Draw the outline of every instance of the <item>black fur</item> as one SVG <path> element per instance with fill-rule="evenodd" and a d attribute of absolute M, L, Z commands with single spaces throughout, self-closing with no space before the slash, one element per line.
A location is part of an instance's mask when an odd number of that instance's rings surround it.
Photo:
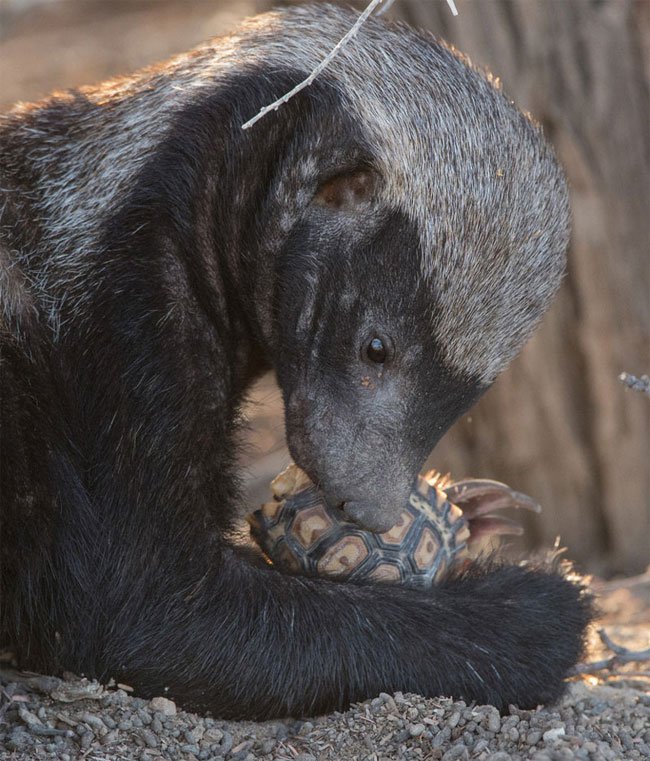
<path fill-rule="evenodd" d="M 79 158 L 99 122 L 108 141 L 120 117 L 80 91 L 7 116 L 0 124 L 1 367 L 2 637 L 13 643 L 23 666 L 42 671 L 68 670 L 130 683 L 143 695 L 167 694 L 186 706 L 226 717 L 259 718 L 327 712 L 384 691 L 401 690 L 527 707 L 558 699 L 568 670 L 579 656 L 591 611 L 589 597 L 557 567 L 481 566 L 444 580 L 432 593 L 286 576 L 251 561 L 229 542 L 237 498 L 233 450 L 239 405 L 250 383 L 265 370 L 275 369 L 285 396 L 291 452 L 334 500 L 346 502 L 359 520 L 385 524 L 440 434 L 486 389 L 485 380 L 449 366 L 433 332 L 437 299 L 422 271 L 418 226 L 400 210 L 383 208 L 373 145 L 326 77 L 246 133 L 240 123 L 303 77 L 303 71 L 243 67 L 169 116 L 169 128 L 134 173 L 129 192 L 99 214 L 95 247 L 80 254 L 72 243 L 54 258 L 48 236 L 48 192 L 83 198 L 83 183 L 105 170 Z M 369 195 L 334 207 L 319 202 L 319 189 L 338 176 L 343 184 L 359 171 L 371 177 Z M 363 358 L 364 342 L 378 332 L 395 348 L 390 362 L 377 366 Z M 119 99 L 117 110 L 143 108 L 148 94 L 146 86 Z M 175 77 L 172 69 L 142 75 L 153 91 Z M 62 191 L 59 180 L 76 162 L 75 181 Z"/>

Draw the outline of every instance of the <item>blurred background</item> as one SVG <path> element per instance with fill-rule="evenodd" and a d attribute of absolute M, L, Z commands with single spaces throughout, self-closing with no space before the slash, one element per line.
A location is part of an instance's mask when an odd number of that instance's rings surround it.
<path fill-rule="evenodd" d="M 541 122 L 567 171 L 572 190 L 574 225 L 568 272 L 558 298 L 535 337 L 475 409 L 455 426 L 433 453 L 431 465 L 458 478 L 467 475 L 496 478 L 535 497 L 543 506 L 543 514 L 526 521 L 525 547 L 550 546 L 558 535 L 582 569 L 603 575 L 640 573 L 650 562 L 650 398 L 626 389 L 617 379 L 622 370 L 638 375 L 650 372 L 650 2 L 629 0 L 456 0 L 460 15 L 453 18 L 445 0 L 397 0 L 387 13 L 442 36 L 500 78 L 507 93 Z M 0 110 L 16 101 L 37 99 L 51 90 L 89 83 L 154 62 L 233 28 L 240 18 L 283 3 L 245 0 L 0 0 Z M 242 458 L 248 507 L 268 499 L 268 482 L 289 460 L 283 441 L 282 403 L 273 379 L 268 376 L 254 388 L 246 411 L 250 424 Z"/>

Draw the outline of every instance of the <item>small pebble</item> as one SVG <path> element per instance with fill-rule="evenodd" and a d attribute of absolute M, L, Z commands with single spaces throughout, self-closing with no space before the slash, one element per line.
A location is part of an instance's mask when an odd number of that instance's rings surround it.
<path fill-rule="evenodd" d="M 565 735 L 565 727 L 558 727 L 550 729 L 543 733 L 543 740 L 547 743 L 551 743 L 559 739 Z"/>
<path fill-rule="evenodd" d="M 501 718 L 498 711 L 495 709 L 491 709 L 489 713 L 488 712 L 487 727 L 488 731 L 496 733 L 500 732 L 501 726 Z"/>
<path fill-rule="evenodd" d="M 137 710 L 137 714 L 140 720 L 145 726 L 149 725 L 152 721 L 152 716 L 145 708 L 141 708 Z"/>
<path fill-rule="evenodd" d="M 386 693 L 380 693 L 379 697 L 383 699 L 384 704 L 389 712 L 394 712 L 397 710 L 397 706 L 393 696 Z"/>
<path fill-rule="evenodd" d="M 223 737 L 220 744 L 219 751 L 224 755 L 229 753 L 233 746 L 233 738 L 232 734 L 228 732 L 224 732 Z"/>
<path fill-rule="evenodd" d="M 154 711 L 158 711 L 167 716 L 171 716 L 176 715 L 177 711 L 176 705 L 173 701 L 163 697 L 155 697 L 150 702 L 151 709 Z"/>
<path fill-rule="evenodd" d="M 153 748 L 158 747 L 159 743 L 158 739 L 154 733 L 148 729 L 143 729 L 140 731 L 140 735 L 148 747 Z"/>
<path fill-rule="evenodd" d="M 442 755 L 442 761 L 469 761 L 469 751 L 463 744 L 453 746 L 447 751 Z"/>
<path fill-rule="evenodd" d="M 461 711 L 455 711 L 449 718 L 447 722 L 448 726 L 453 729 L 457 726 L 461 718 Z"/>
<path fill-rule="evenodd" d="M 535 730 L 531 730 L 527 733 L 525 741 L 529 746 L 533 746 L 537 744 L 542 738 L 542 732 L 536 729 Z"/>
<path fill-rule="evenodd" d="M 203 735 L 203 739 L 208 742 L 220 742 L 223 738 L 223 732 L 215 727 L 211 727 L 206 730 Z"/>
<path fill-rule="evenodd" d="M 180 750 L 184 753 L 190 753 L 199 756 L 200 750 L 198 746 L 194 744 L 185 744 L 180 746 Z"/>
<path fill-rule="evenodd" d="M 115 729 L 117 725 L 116 721 L 110 716 L 107 714 L 102 714 L 102 720 L 106 727 L 110 729 Z"/>

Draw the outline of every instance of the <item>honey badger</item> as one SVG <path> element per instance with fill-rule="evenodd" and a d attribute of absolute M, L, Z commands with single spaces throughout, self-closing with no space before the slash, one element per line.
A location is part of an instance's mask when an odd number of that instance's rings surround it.
<path fill-rule="evenodd" d="M 13 643 L 22 666 L 49 672 L 63 669 L 130 683 L 143 695 L 166 694 L 193 709 L 208 709 L 221 717 L 258 718 L 326 712 L 384 691 L 400 690 L 527 707 L 559 698 L 567 672 L 579 656 L 590 613 L 589 596 L 556 567 L 483 564 L 451 576 L 430 592 L 284 575 L 252 560 L 230 541 L 238 503 L 233 461 L 240 403 L 254 378 L 274 369 L 285 400 L 288 444 L 295 461 L 358 523 L 377 531 L 391 524 L 425 458 L 444 431 L 486 390 L 528 337 L 561 281 L 568 235 L 567 192 L 561 171 L 538 129 L 459 55 L 429 35 L 371 19 L 315 83 L 247 131 L 241 124 L 302 79 L 354 22 L 354 12 L 323 5 L 278 11 L 249 20 L 234 34 L 127 78 L 57 94 L 34 105 L 19 105 L 0 120 L 0 242 L 2 382 L 2 636 Z"/>

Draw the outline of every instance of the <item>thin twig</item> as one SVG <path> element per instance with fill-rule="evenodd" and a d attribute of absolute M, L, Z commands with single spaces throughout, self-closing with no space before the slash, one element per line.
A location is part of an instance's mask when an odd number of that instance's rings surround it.
<path fill-rule="evenodd" d="M 395 1 L 396 0 L 386 0 L 386 1 L 381 9 L 379 9 L 376 15 L 379 16 L 383 15 L 391 8 Z"/>
<path fill-rule="evenodd" d="M 394 4 L 395 0 L 386 0 L 384 6 L 378 11 L 377 16 L 382 15 L 388 11 L 393 4 Z M 458 16 L 458 11 L 456 6 L 454 0 L 446 0 L 447 3 L 451 11 L 454 16 Z"/>
<path fill-rule="evenodd" d="M 604 629 L 600 629 L 598 633 L 602 643 L 612 651 L 618 655 L 624 655 L 630 652 L 628 649 L 623 646 L 613 642 L 613 641 L 609 636 Z"/>
<path fill-rule="evenodd" d="M 381 4 L 383 0 L 372 0 L 368 5 L 351 28 L 329 53 L 312 71 L 308 77 L 278 99 L 263 108 L 253 117 L 241 126 L 243 130 L 248 129 L 268 113 L 276 110 L 299 92 L 309 86 L 315 79 L 329 64 L 337 54 L 357 33 L 359 29 L 377 6 Z M 446 0 L 453 15 L 459 15 L 454 0 Z M 395 0 L 388 0 L 390 5 Z"/>
<path fill-rule="evenodd" d="M 650 648 L 640 651 L 632 651 L 612 641 L 605 631 L 602 628 L 598 633 L 601 640 L 606 647 L 616 654 L 609 658 L 589 663 L 578 664 L 571 670 L 570 675 L 578 675 L 593 674 L 600 671 L 612 671 L 617 667 L 626 663 L 650 661 Z"/>
<path fill-rule="evenodd" d="M 360 15 L 355 23 L 351 28 L 329 53 L 312 71 L 308 77 L 297 85 L 291 90 L 272 103 L 262 108 L 258 114 L 242 125 L 242 129 L 248 129 L 264 116 L 272 110 L 276 110 L 296 94 L 311 84 L 324 68 L 325 69 L 340 50 L 347 42 L 355 36 L 361 26 L 376 7 L 381 4 L 382 0 L 372 0 Z"/>

